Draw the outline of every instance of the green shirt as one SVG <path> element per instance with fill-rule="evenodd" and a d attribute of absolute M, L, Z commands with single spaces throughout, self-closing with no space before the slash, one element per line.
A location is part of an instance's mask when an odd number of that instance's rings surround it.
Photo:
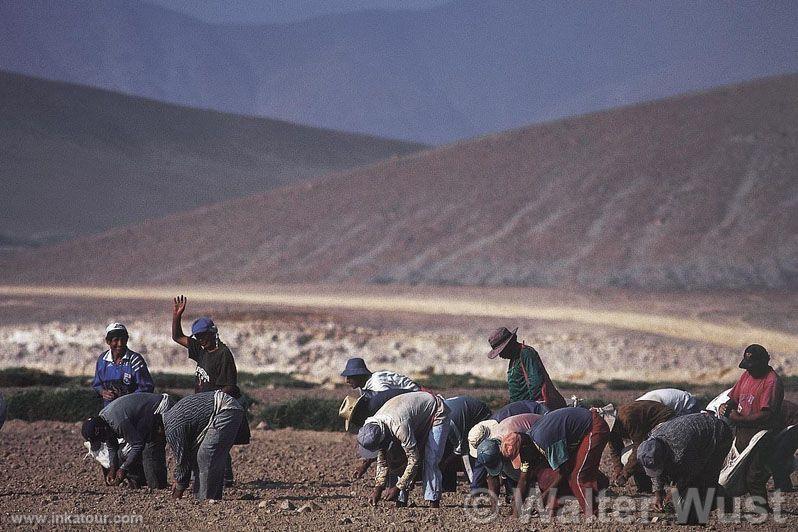
<path fill-rule="evenodd" d="M 533 347 L 523 346 L 518 357 L 510 360 L 507 375 L 510 402 L 526 400 L 543 401 L 542 389 L 547 377 L 545 369 L 537 351 Z"/>

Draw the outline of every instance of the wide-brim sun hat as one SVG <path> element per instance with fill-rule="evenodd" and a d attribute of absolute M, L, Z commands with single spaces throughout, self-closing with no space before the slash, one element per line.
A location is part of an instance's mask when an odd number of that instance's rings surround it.
<path fill-rule="evenodd" d="M 358 357 L 354 357 L 347 360 L 345 368 L 340 375 L 344 377 L 357 376 L 363 375 L 366 376 L 370 375 L 371 373 L 368 369 L 363 359 Z"/>
<path fill-rule="evenodd" d="M 489 359 L 494 359 L 500 355 L 503 350 L 507 347 L 509 343 L 517 338 L 517 333 L 518 327 L 517 327 L 511 331 L 505 327 L 503 327 L 494 331 L 488 339 L 490 345 L 492 349 L 487 355 Z"/>
<path fill-rule="evenodd" d="M 345 427 L 345 431 L 349 431 L 351 426 L 359 427 L 362 423 L 362 411 L 366 404 L 367 400 L 365 395 L 356 396 L 354 395 L 347 395 L 344 399 L 339 409 L 339 416 L 344 419 Z"/>

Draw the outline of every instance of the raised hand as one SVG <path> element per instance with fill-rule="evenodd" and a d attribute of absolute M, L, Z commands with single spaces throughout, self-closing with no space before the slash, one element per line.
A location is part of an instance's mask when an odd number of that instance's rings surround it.
<path fill-rule="evenodd" d="M 182 316 L 186 308 L 187 299 L 184 295 L 179 295 L 173 299 L 174 305 L 173 315 L 177 316 Z"/>

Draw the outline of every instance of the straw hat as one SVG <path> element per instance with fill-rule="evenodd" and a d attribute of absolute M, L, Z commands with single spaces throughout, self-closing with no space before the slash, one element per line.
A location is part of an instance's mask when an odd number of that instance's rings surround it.
<path fill-rule="evenodd" d="M 365 395 L 356 396 L 354 395 L 346 396 L 339 409 L 339 416 L 345 420 L 345 430 L 349 431 L 350 425 L 358 427 L 362 424 L 364 419 L 362 413 L 363 410 L 367 402 Z"/>

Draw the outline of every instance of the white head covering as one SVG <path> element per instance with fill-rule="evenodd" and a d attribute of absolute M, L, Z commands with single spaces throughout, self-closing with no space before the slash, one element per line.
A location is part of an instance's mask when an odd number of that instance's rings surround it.
<path fill-rule="evenodd" d="M 106 337 L 112 332 L 122 331 L 127 335 L 128 332 L 126 328 L 122 323 L 115 322 L 110 324 L 105 328 Z"/>
<path fill-rule="evenodd" d="M 477 447 L 486 439 L 491 437 L 491 432 L 498 427 L 499 422 L 494 420 L 487 420 L 476 424 L 469 432 L 468 436 L 469 448 L 469 455 L 475 458 L 477 457 Z"/>

